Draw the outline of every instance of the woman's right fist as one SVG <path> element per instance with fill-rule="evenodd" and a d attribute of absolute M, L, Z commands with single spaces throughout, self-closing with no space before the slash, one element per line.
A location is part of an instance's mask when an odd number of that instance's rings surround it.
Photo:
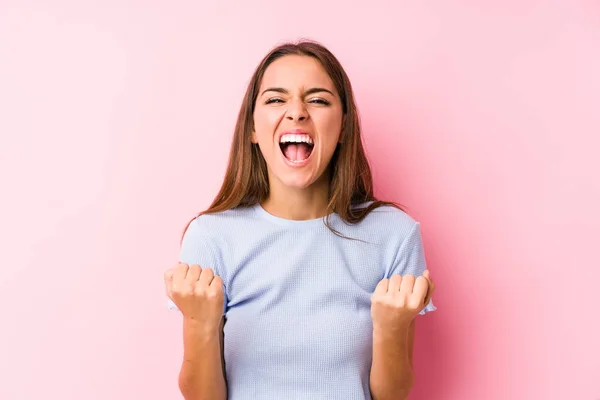
<path fill-rule="evenodd" d="M 219 276 L 215 276 L 213 270 L 209 268 L 202 268 L 198 265 L 193 265 L 189 266 L 184 263 L 179 263 L 175 267 L 166 271 L 164 277 L 167 295 L 175 304 L 184 316 L 197 321 L 208 329 L 213 329 L 218 330 L 222 318 L 224 303 L 223 282 Z"/>

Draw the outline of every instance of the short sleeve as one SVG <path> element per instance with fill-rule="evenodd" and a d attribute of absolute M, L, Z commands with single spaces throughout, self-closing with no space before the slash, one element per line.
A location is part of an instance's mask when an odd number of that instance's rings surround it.
<path fill-rule="evenodd" d="M 225 283 L 223 259 L 221 250 L 206 232 L 206 228 L 202 226 L 201 217 L 197 217 L 189 225 L 184 235 L 181 245 L 179 257 L 179 261 L 191 265 L 195 264 L 213 269 L 215 275 L 220 276 Z M 223 315 L 226 313 L 228 301 L 226 288 L 224 282 L 223 289 L 225 296 Z M 174 310 L 179 310 L 172 300 L 168 298 L 168 308 Z"/>
<path fill-rule="evenodd" d="M 393 275 L 398 274 L 402 276 L 411 274 L 417 277 L 421 276 L 427 268 L 424 252 L 419 222 L 415 222 L 410 231 L 399 248 L 394 260 L 394 264 L 386 278 L 389 278 Z M 437 309 L 433 304 L 432 298 L 431 300 L 419 314 L 423 315 L 428 312 L 433 311 Z"/>

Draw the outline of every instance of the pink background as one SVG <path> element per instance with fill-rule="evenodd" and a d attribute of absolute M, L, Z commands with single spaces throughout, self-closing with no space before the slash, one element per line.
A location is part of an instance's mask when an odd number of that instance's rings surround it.
<path fill-rule="evenodd" d="M 370 1 L 351 7 L 347 1 L 262 2 L 186 1 L 0 1 L 0 108 L 1 256 L 0 400 L 67 399 L 179 399 L 176 381 L 182 353 L 180 315 L 167 310 L 161 274 L 177 260 L 180 234 L 186 222 L 210 202 L 221 184 L 234 123 L 245 87 L 255 65 L 272 46 L 284 40 L 308 37 L 321 41 L 338 56 L 352 80 L 360 108 L 367 146 L 380 196 L 403 203 L 422 225 L 428 263 L 438 287 L 434 300 L 439 311 L 419 317 L 415 351 L 417 384 L 410 399 L 476 400 L 537 399 L 600 399 L 600 312 L 598 308 L 600 201 L 600 6 L 595 1 Z"/>

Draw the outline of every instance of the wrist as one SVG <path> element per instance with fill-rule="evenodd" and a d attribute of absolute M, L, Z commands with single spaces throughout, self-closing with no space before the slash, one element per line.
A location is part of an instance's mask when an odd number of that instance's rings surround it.
<path fill-rule="evenodd" d="M 200 338 L 198 339 L 211 340 L 216 338 L 218 339 L 220 335 L 219 329 L 219 325 L 208 324 L 204 321 L 190 317 L 184 317 L 183 322 L 184 326 L 184 330 L 191 335 Z"/>
<path fill-rule="evenodd" d="M 404 322 L 391 327 L 373 325 L 373 338 L 383 340 L 390 338 L 396 340 L 400 337 L 408 337 L 409 329 L 410 325 L 410 321 Z"/>

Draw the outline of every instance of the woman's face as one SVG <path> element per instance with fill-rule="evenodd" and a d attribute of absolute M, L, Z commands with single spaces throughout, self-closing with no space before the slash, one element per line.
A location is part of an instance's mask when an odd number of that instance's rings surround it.
<path fill-rule="evenodd" d="M 339 96 L 335 89 L 332 81 L 318 60 L 307 56 L 288 55 L 277 59 L 266 69 L 260 86 L 253 116 L 254 120 L 254 130 L 251 138 L 252 142 L 258 144 L 268 167 L 269 179 L 271 186 L 278 181 L 286 187 L 298 189 L 304 189 L 313 184 L 325 171 L 340 139 L 342 124 L 342 108 Z"/>

